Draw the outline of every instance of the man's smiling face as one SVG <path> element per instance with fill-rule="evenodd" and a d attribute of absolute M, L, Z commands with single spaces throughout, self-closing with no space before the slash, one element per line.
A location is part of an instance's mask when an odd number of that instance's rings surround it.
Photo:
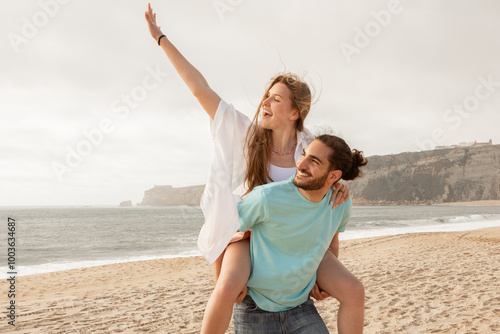
<path fill-rule="evenodd" d="M 330 164 L 328 158 L 328 154 L 332 151 L 329 147 L 318 140 L 313 140 L 303 151 L 302 156 L 297 163 L 297 171 L 293 181 L 294 185 L 303 190 L 318 190 L 324 187 L 330 174 Z"/>

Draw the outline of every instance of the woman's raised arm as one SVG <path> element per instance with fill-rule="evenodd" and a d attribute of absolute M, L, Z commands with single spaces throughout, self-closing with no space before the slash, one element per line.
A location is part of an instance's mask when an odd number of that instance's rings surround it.
<path fill-rule="evenodd" d="M 167 36 L 161 38 L 160 45 L 178 73 L 209 116 L 213 119 L 217 110 L 221 98 L 212 90 L 203 76 L 177 49 L 169 40 Z M 160 27 L 156 24 L 156 13 L 154 13 L 149 3 L 148 6 L 148 11 L 145 12 L 145 17 L 152 37 L 158 42 L 158 40 L 163 34 Z"/>

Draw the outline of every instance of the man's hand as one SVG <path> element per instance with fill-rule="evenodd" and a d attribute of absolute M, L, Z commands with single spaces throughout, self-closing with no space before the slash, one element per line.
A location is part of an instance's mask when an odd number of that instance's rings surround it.
<path fill-rule="evenodd" d="M 319 301 L 329 297 L 332 296 L 327 292 L 319 289 L 319 287 L 317 283 L 316 283 L 310 293 L 310 296 Z"/>
<path fill-rule="evenodd" d="M 240 304 L 243 300 L 244 298 L 247 294 L 247 288 L 245 285 L 242 291 L 241 291 L 236 300 L 236 303 Z"/>

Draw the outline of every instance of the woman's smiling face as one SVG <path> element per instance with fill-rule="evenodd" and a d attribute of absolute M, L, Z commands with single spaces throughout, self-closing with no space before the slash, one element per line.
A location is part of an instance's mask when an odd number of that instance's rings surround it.
<path fill-rule="evenodd" d="M 268 92 L 262 103 L 261 110 L 260 121 L 259 123 L 262 128 L 272 130 L 286 125 L 289 123 L 294 123 L 298 115 L 298 111 L 293 106 L 290 89 L 284 84 L 278 82 L 271 87 Z"/>

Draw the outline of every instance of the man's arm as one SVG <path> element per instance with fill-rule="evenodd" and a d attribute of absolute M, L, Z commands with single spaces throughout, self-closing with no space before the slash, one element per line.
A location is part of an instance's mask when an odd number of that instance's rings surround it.
<path fill-rule="evenodd" d="M 331 296 L 326 291 L 320 290 L 318 284 L 316 283 L 313 288 L 310 294 L 313 298 L 319 301 L 329 297 Z M 338 259 L 339 255 L 339 232 L 336 232 L 333 238 L 327 251 L 331 251 Z"/>
<path fill-rule="evenodd" d="M 347 211 L 344 214 L 338 230 L 334 235 L 327 251 L 332 252 L 334 256 L 338 259 L 339 255 L 339 232 L 343 232 L 348 221 L 350 215 L 351 207 L 349 202 L 348 204 L 349 206 Z M 331 296 L 327 292 L 320 289 L 317 283 L 316 283 L 311 291 L 310 295 L 317 300 L 322 300 Z M 350 201 L 350 198 L 347 200 Z"/>
<path fill-rule="evenodd" d="M 339 232 L 344 232 L 350 216 L 351 212 L 352 202 L 350 198 L 348 200 L 347 207 L 344 211 L 338 228 L 336 233 L 334 235 L 330 244 L 329 249 L 338 259 L 339 257 Z"/>
<path fill-rule="evenodd" d="M 330 244 L 329 249 L 338 259 L 339 255 L 339 232 L 336 232 L 334 236 L 331 243 Z"/>

